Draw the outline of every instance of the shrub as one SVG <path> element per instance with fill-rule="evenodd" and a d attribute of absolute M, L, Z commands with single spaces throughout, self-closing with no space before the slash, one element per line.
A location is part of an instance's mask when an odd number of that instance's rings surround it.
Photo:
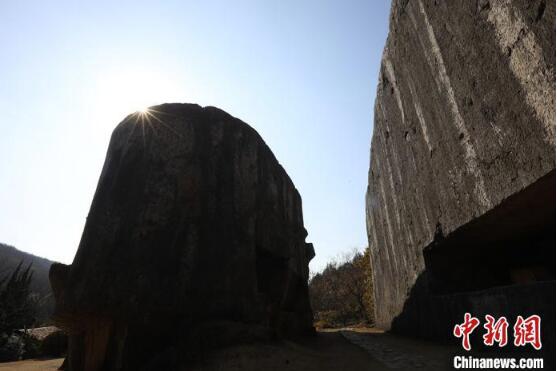
<path fill-rule="evenodd" d="M 15 361 L 20 360 L 24 352 L 24 347 L 22 337 L 17 334 L 13 334 L 9 335 L 5 334 L 0 334 L 0 362 L 4 362 Z"/>
<path fill-rule="evenodd" d="M 23 344 L 23 352 L 21 356 L 22 359 L 35 358 L 41 356 L 40 348 L 41 344 L 40 340 L 25 333 L 21 335 Z"/>
<path fill-rule="evenodd" d="M 42 341 L 40 348 L 41 352 L 43 356 L 59 357 L 63 356 L 66 352 L 68 343 L 68 339 L 66 334 L 62 331 L 58 330 L 46 336 Z"/>

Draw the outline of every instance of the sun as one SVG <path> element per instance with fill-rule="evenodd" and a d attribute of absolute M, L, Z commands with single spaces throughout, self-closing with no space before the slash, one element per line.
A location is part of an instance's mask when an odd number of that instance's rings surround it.
<path fill-rule="evenodd" d="M 94 99 L 96 107 L 100 107 L 97 115 L 102 115 L 103 119 L 98 121 L 105 121 L 112 124 L 118 122 L 131 113 L 135 113 L 139 117 L 151 117 L 155 112 L 157 105 L 166 102 L 184 101 L 186 94 L 182 85 L 178 84 L 175 78 L 171 78 L 158 68 L 128 64 L 108 67 L 100 73 L 96 83 L 95 95 Z"/>

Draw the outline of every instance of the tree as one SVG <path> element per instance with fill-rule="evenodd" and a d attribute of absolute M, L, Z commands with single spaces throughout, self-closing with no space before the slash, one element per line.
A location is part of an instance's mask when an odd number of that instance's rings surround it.
<path fill-rule="evenodd" d="M 24 328 L 33 324 L 35 319 L 35 307 L 33 299 L 31 296 L 30 285 L 33 273 L 31 271 L 31 263 L 24 269 L 22 269 L 22 261 L 11 274 L 0 279 L 0 334 L 5 334 L 10 335 L 14 330 Z"/>
<path fill-rule="evenodd" d="M 312 306 L 317 321 L 328 326 L 337 326 L 363 322 L 373 323 L 373 304 L 371 272 L 369 256 L 369 248 L 362 252 L 355 251 L 327 264 L 323 272 L 314 274 L 309 283 L 310 295 Z"/>
<path fill-rule="evenodd" d="M 30 286 L 32 277 L 31 264 L 22 270 L 23 261 L 21 261 L 13 272 L 0 279 L 0 361 L 7 361 L 16 360 L 29 352 L 30 341 L 26 341 L 26 334 L 19 334 L 15 331 L 30 326 L 35 322 L 35 303 L 31 293 Z"/>

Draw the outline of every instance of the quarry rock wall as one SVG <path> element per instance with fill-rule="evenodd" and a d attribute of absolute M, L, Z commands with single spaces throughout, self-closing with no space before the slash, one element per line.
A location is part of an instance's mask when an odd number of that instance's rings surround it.
<path fill-rule="evenodd" d="M 545 306 L 553 306 L 555 274 L 554 260 L 555 176 L 555 1 L 482 0 L 477 1 L 396 0 L 392 4 L 389 35 L 383 53 L 374 110 L 374 122 L 366 206 L 367 227 L 373 272 L 376 320 L 379 327 L 420 336 L 440 338 L 450 336 L 450 327 L 461 320 L 466 309 L 479 313 L 500 312 L 503 308 L 526 298 L 508 294 L 514 284 L 542 285 L 531 292 L 546 292 L 550 301 L 540 297 L 532 302 L 542 303 L 530 309 L 549 312 Z M 506 268 L 494 273 L 482 267 L 482 262 Z M 530 235 L 543 237 L 523 240 L 520 247 L 515 241 Z M 498 218 L 480 218 L 490 212 Z M 525 278 L 524 271 L 537 277 Z M 520 260 L 531 262 L 522 268 Z M 553 259 L 547 266 L 542 260 Z"/>

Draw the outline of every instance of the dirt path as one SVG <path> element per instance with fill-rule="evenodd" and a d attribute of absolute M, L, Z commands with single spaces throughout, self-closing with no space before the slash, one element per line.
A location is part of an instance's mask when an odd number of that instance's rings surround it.
<path fill-rule="evenodd" d="M 419 369 L 436 371 L 452 369 L 450 363 L 455 348 L 396 336 L 372 329 L 360 329 L 347 328 L 338 330 L 320 331 L 316 336 L 296 341 L 285 341 L 278 343 L 234 346 L 207 354 L 207 360 L 194 366 L 192 370 L 199 371 L 226 370 L 228 371 L 238 370 L 298 371 L 332 371 L 340 370 L 363 371 L 380 371 L 396 369 Z M 0 364 L 0 371 L 10 370 L 21 371 L 56 370 L 62 363 L 62 358 L 53 360 L 39 361 L 33 360 Z"/>
<path fill-rule="evenodd" d="M 458 347 L 392 335 L 375 329 L 365 328 L 346 328 L 333 330 L 321 330 L 316 337 L 297 342 L 285 342 L 280 345 L 264 345 L 235 347 L 224 350 L 210 356 L 208 362 L 195 368 L 196 371 L 223 370 L 298 370 L 317 371 L 340 370 L 373 370 L 377 371 L 397 369 L 410 370 L 416 369 L 436 371 L 447 370 L 455 370 L 452 366 L 453 355 L 461 351 Z"/>
<path fill-rule="evenodd" d="M 59 359 L 43 360 L 28 360 L 16 362 L 0 363 L 0 371 L 22 371 L 57 370 L 63 361 L 63 357 Z"/>
<path fill-rule="evenodd" d="M 295 342 L 283 342 L 279 344 L 251 345 L 232 347 L 215 352 L 209 356 L 207 361 L 194 367 L 194 371 L 233 370 L 238 370 L 296 371 L 300 370 L 309 371 L 335 371 L 339 370 L 368 371 L 379 371 L 388 370 L 385 365 L 371 357 L 365 350 L 347 341 L 340 332 L 320 332 L 314 337 Z"/>
<path fill-rule="evenodd" d="M 347 340 L 363 349 L 367 352 L 375 359 L 390 369 L 419 369 L 436 371 L 439 370 L 454 370 L 452 363 L 453 356 L 461 350 L 458 347 L 398 336 L 386 333 L 373 329 L 349 329 L 338 330 Z"/>
<path fill-rule="evenodd" d="M 206 361 L 194 366 L 192 370 L 201 371 L 223 370 L 268 371 L 296 371 L 300 370 L 309 371 L 335 371 L 340 370 L 363 371 L 380 371 L 389 370 L 381 363 L 374 359 L 363 349 L 347 341 L 340 332 L 325 332 L 313 337 L 296 341 L 285 341 L 278 343 L 236 346 L 212 352 L 207 357 Z M 56 370 L 61 364 L 63 359 L 39 361 L 32 360 L 8 363 L 0 363 L 0 371 L 10 370 L 21 371 Z"/>

